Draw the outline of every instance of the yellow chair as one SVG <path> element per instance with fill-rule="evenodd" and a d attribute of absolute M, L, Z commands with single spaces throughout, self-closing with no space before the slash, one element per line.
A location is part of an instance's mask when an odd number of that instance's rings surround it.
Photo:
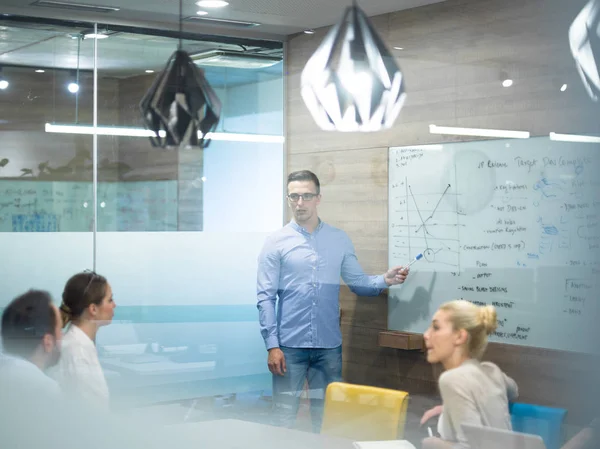
<path fill-rule="evenodd" d="M 326 392 L 323 421 L 321 433 L 361 441 L 391 440 L 403 438 L 409 396 L 407 392 L 339 382 L 334 382 L 329 385 Z"/>

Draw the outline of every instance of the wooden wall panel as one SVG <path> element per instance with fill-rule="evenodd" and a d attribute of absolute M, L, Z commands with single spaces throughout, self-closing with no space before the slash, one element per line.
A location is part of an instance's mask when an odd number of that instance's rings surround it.
<path fill-rule="evenodd" d="M 65 180 L 92 181 L 92 135 L 44 133 L 44 123 L 91 125 L 93 108 L 93 80 L 90 72 L 81 72 L 79 102 L 75 102 L 76 96 L 67 91 L 66 86 L 72 80 L 70 72 L 57 70 L 39 74 L 28 68 L 17 68 L 9 67 L 2 72 L 10 81 L 9 88 L 0 92 L 0 158 L 10 160 L 0 173 L 3 177 L 18 178 L 24 170 L 28 170 L 23 179 Z M 179 230 L 201 230 L 203 205 L 203 151 L 172 151 L 152 147 L 148 138 L 98 136 L 99 181 L 179 180 Z M 120 79 L 100 77 L 98 81 L 98 126 L 116 126 L 143 127 L 139 106 L 142 97 L 155 79 L 155 75 L 146 75 L 125 79 Z"/>
<path fill-rule="evenodd" d="M 80 135 L 45 132 L 45 123 L 92 125 L 93 81 L 89 72 L 82 72 L 80 76 L 79 102 L 77 104 L 75 95 L 67 91 L 67 84 L 73 79 L 68 71 L 48 71 L 44 73 L 35 73 L 32 68 L 5 67 L 2 74 L 11 82 L 8 88 L 0 92 L 0 159 L 8 158 L 9 162 L 0 172 L 1 177 L 18 177 L 24 174 L 23 179 L 39 179 L 92 181 L 91 165 L 92 139 L 91 135 Z M 117 101 L 119 89 L 117 80 L 101 78 L 98 85 L 99 97 L 98 119 L 100 124 L 109 125 L 118 124 L 114 121 L 118 116 L 118 106 Z M 115 138 L 102 136 L 99 139 L 99 161 L 106 159 L 113 163 L 116 161 Z M 103 163 L 99 179 L 103 181 L 117 180 L 117 172 L 111 164 Z"/>
<path fill-rule="evenodd" d="M 324 149 L 348 149 L 395 145 L 440 142 L 445 138 L 428 134 L 429 123 L 460 126 L 499 127 L 530 130 L 534 135 L 546 135 L 550 132 L 565 128 L 566 123 L 572 132 L 599 131 L 600 124 L 590 112 L 589 102 L 578 78 L 568 46 L 566 30 L 582 2 L 578 1 L 565 5 L 552 1 L 484 0 L 480 2 L 452 0 L 445 2 L 387 15 L 378 30 L 390 46 L 400 46 L 405 49 L 395 53 L 405 76 L 409 96 L 396 126 L 389 131 L 373 134 L 349 134 L 347 140 L 334 133 L 320 131 L 313 122 L 300 97 L 300 74 L 305 62 L 324 36 L 325 30 L 319 30 L 313 35 L 299 35 L 291 39 L 288 69 L 288 120 L 295 125 L 288 127 L 288 143 L 291 153 L 320 151 Z M 501 71 L 506 71 L 515 82 L 511 89 L 501 88 Z M 567 95 L 561 94 L 558 89 L 564 82 L 570 86 Z"/>
<path fill-rule="evenodd" d="M 320 131 L 306 109 L 300 95 L 300 74 L 306 62 L 323 38 L 328 29 L 318 29 L 314 35 L 300 34 L 291 38 L 288 45 L 286 106 L 287 124 L 288 171 L 311 169 L 323 180 L 320 215 L 324 220 L 345 230 L 353 240 L 359 260 L 368 273 L 380 273 L 387 269 L 387 167 L 388 147 L 393 146 L 468 140 L 460 137 L 431 135 L 428 131 L 428 124 L 505 129 L 529 130 L 533 135 L 547 135 L 550 131 L 578 133 L 600 131 L 597 107 L 587 97 L 581 85 L 568 47 L 567 28 L 585 1 L 561 2 L 554 0 L 450 0 L 440 3 L 372 18 L 374 26 L 389 46 L 404 47 L 395 54 L 406 77 L 408 98 L 405 107 L 393 129 L 377 133 L 340 133 Z M 344 286 L 340 294 L 344 343 L 344 375 L 347 381 L 407 390 L 413 394 L 437 393 L 436 380 L 442 370 L 425 362 L 424 353 L 377 347 L 378 332 L 387 328 L 387 304 L 385 294 L 377 298 L 358 298 Z M 597 372 L 597 362 L 586 355 L 506 345 L 491 344 L 486 357 L 502 366 L 519 384 L 523 401 L 569 408 L 568 421 L 585 423 L 594 402 L 585 393 Z M 501 87 L 502 70 L 515 81 L 511 89 Z M 565 93 L 558 91 L 563 82 L 569 86 Z"/>
<path fill-rule="evenodd" d="M 72 124 L 77 123 L 91 125 L 93 108 L 93 80 L 90 72 L 81 72 L 80 77 L 80 87 L 78 104 L 74 94 L 68 92 L 67 85 L 73 79 L 68 71 L 48 71 L 44 73 L 35 73 L 33 69 L 8 67 L 3 69 L 3 74 L 11 83 L 6 90 L 0 91 L 0 110 L 3 116 L 0 122 L 0 130 L 13 131 L 43 131 L 45 122 L 65 124 Z M 118 115 L 118 80 L 107 78 L 101 78 L 98 85 L 99 96 L 98 119 L 99 124 L 118 124 L 113 121 Z"/>

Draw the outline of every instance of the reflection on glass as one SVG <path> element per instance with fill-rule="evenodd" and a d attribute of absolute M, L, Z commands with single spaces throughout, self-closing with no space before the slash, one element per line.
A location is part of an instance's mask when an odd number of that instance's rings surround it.
<path fill-rule="evenodd" d="M 177 46 L 177 39 L 124 32 L 110 33 L 110 38 L 98 41 L 98 126 L 107 132 L 98 133 L 97 198 L 93 197 L 92 121 L 93 115 L 93 39 L 80 39 L 84 30 L 75 27 L 2 22 L 7 41 L 30 43 L 7 55 L 2 74 L 10 84 L 0 92 L 0 110 L 11 112 L 0 116 L 0 246 L 11 258 L 3 272 L 12 281 L 4 287 L 6 301 L 32 286 L 34 272 L 36 285 L 49 290 L 58 299 L 69 276 L 90 267 L 109 278 L 118 306 L 113 324 L 99 332 L 96 343 L 115 405 L 146 404 L 236 392 L 254 392 L 269 388 L 270 380 L 264 360 L 264 347 L 258 331 L 254 294 L 257 255 L 268 232 L 281 226 L 283 161 L 283 69 L 281 45 L 247 45 L 247 51 L 271 55 L 268 67 L 249 69 L 243 62 L 256 62 L 257 58 L 243 60 L 228 56 L 215 61 L 222 66 L 202 66 L 223 104 L 222 118 L 210 149 L 163 151 L 152 147 L 146 136 L 133 133 L 125 135 L 117 130 L 143 130 L 139 102 Z M 218 48 L 231 52 L 240 50 L 238 45 L 188 40 L 183 48 L 195 54 Z M 97 208 L 96 261 L 93 254 L 94 204 Z M 235 283 L 228 277 L 234 260 L 238 266 Z"/>
<path fill-rule="evenodd" d="M 91 46 L 83 42 L 80 49 L 79 94 L 74 95 L 67 90 L 68 83 L 73 82 L 72 71 L 77 69 L 78 41 L 70 38 L 73 28 L 61 26 L 36 27 L 34 24 L 2 20 L 2 41 L 8 51 L 3 54 L 0 77 L 8 82 L 5 89 L 0 91 L 0 243 L 4 257 L 2 266 L 3 295 L 0 301 L 0 308 L 17 295 L 33 287 L 48 289 L 55 299 L 59 298 L 66 279 L 74 273 L 93 265 L 92 249 L 93 205 L 92 188 L 92 136 L 48 134 L 44 131 L 45 122 L 58 122 L 92 121 L 92 105 Z"/>
<path fill-rule="evenodd" d="M 283 64 L 279 62 L 266 68 L 229 67 L 202 65 L 206 77 L 222 104 L 221 119 L 209 148 L 173 149 L 153 148 L 147 136 L 123 135 L 102 136 L 99 143 L 98 234 L 98 271 L 110 278 L 118 303 L 114 323 L 99 334 L 98 343 L 105 369 L 118 374 L 108 383 L 121 394 L 113 395 L 119 403 L 151 403 L 225 394 L 254 392 L 269 388 L 270 380 L 264 359 L 264 347 L 258 331 L 255 298 L 256 257 L 268 232 L 280 226 L 283 213 L 281 184 L 283 164 Z M 115 128 L 144 129 L 139 103 L 177 46 L 178 39 L 121 33 L 98 42 L 100 57 L 98 71 L 100 96 L 99 125 L 104 129 Z M 225 43 L 183 41 L 183 50 L 195 55 L 216 47 L 240 51 Z M 233 265 L 238 266 L 235 283 L 228 276 Z M 115 104 L 118 113 L 111 115 L 105 111 Z M 230 64 L 241 64 L 245 61 L 228 60 Z"/>
<path fill-rule="evenodd" d="M 593 100 L 597 101 L 600 95 L 600 37 L 599 33 L 600 15 L 600 2 L 597 0 L 590 0 L 574 20 L 569 30 L 569 37 L 571 49 L 574 58 L 585 89 Z"/>

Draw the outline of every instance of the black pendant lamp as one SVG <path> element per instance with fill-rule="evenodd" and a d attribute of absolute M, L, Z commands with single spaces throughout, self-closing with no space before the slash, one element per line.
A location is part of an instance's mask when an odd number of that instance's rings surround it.
<path fill-rule="evenodd" d="M 332 27 L 318 48 L 308 61 L 301 75 L 301 93 L 304 101 L 317 125 L 324 130 L 372 132 L 391 127 L 398 116 L 406 98 L 404 82 L 404 78 L 394 58 L 362 10 L 354 1 L 353 5 L 347 8 L 341 20 Z"/>
<path fill-rule="evenodd" d="M 182 0 L 180 0 L 180 37 L 178 49 L 170 57 L 165 68 L 157 77 L 149 90 L 140 103 L 141 112 L 146 128 L 155 134 L 149 138 L 154 147 L 178 147 L 183 148 L 191 146 L 206 148 L 210 142 L 206 135 L 215 130 L 220 118 L 221 110 L 221 103 L 216 94 L 204 76 L 204 71 L 195 65 L 188 53 L 182 50 Z"/>

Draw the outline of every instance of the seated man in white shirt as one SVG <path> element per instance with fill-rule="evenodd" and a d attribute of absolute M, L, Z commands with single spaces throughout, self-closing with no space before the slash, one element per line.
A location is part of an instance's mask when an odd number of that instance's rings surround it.
<path fill-rule="evenodd" d="M 27 395 L 30 400 L 55 398 L 61 393 L 57 383 L 44 373 L 50 367 L 57 364 L 60 356 L 60 348 L 62 321 L 58 308 L 52 303 L 51 297 L 48 292 L 37 290 L 30 290 L 12 301 L 3 311 L 0 330 L 4 352 L 0 358 L 0 401 L 4 401 L 4 405 L 12 398 L 20 401 L 24 399 L 23 395 Z"/>

